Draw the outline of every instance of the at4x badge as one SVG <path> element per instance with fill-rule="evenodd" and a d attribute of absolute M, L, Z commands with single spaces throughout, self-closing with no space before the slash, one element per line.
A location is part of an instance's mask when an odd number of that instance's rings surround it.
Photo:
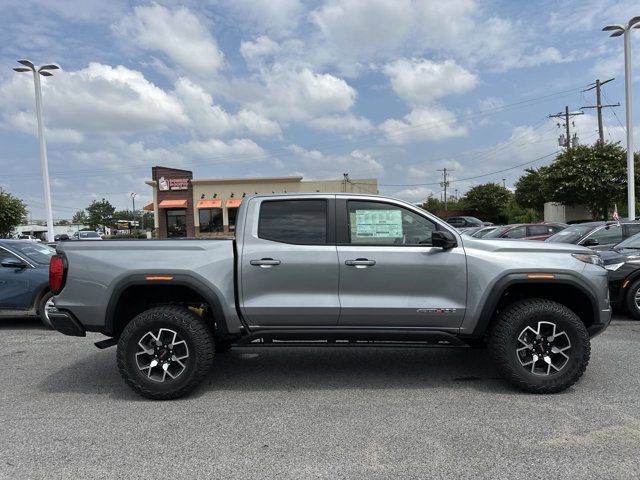
<path fill-rule="evenodd" d="M 457 308 L 421 308 L 416 310 L 419 313 L 443 314 L 452 314 L 457 312 Z"/>

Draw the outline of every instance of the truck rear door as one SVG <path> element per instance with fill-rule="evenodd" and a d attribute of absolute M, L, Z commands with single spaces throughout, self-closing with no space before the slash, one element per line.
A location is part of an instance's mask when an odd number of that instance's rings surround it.
<path fill-rule="evenodd" d="M 340 265 L 340 293 L 341 313 L 339 322 L 340 326 L 418 327 L 458 328 L 465 314 L 467 283 L 467 269 L 464 251 L 461 246 L 445 251 L 431 246 L 431 234 L 439 227 L 435 222 L 420 214 L 390 200 L 341 199 L 338 195 L 336 205 L 338 254 Z"/>
<path fill-rule="evenodd" d="M 256 197 L 249 201 L 240 255 L 240 301 L 244 316 L 251 326 L 272 327 L 336 325 L 339 317 L 338 280 L 339 270 L 335 237 L 335 195 L 319 196 L 308 197 L 266 198 Z"/>

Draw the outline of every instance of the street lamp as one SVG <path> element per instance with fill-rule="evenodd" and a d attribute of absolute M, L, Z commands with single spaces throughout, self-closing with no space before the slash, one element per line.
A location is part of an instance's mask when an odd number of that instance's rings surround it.
<path fill-rule="evenodd" d="M 40 79 L 40 75 L 47 77 L 54 75 L 48 70 L 55 70 L 60 68 L 56 65 L 51 64 L 37 67 L 31 62 L 27 60 L 19 60 L 18 62 L 25 67 L 15 67 L 14 70 L 18 72 L 32 72 L 34 79 L 37 118 L 42 172 L 47 226 L 47 239 L 50 243 L 54 241 L 54 228 L 48 167 L 45 136 L 43 123 L 42 104 L 42 99 Z"/>
<path fill-rule="evenodd" d="M 631 28 L 640 28 L 640 15 L 630 19 L 626 26 L 616 24 L 604 27 L 602 31 L 612 31 L 610 37 L 616 37 L 624 35 L 625 76 L 626 112 L 627 153 L 628 199 L 628 214 L 629 220 L 635 220 L 635 191 L 633 139 L 632 110 L 632 88 L 631 65 Z"/>
<path fill-rule="evenodd" d="M 136 214 L 135 205 L 135 198 L 137 195 L 137 194 L 133 192 L 129 195 L 131 195 L 132 200 L 133 218 L 133 222 L 131 223 L 135 223 Z"/>

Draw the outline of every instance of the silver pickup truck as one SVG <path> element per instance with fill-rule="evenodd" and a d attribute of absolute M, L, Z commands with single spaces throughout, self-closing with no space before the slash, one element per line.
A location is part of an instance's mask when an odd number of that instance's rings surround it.
<path fill-rule="evenodd" d="M 599 256 L 585 247 L 528 241 L 488 240 L 465 237 L 440 219 L 411 204 L 390 198 L 344 194 L 306 194 L 302 195 L 259 195 L 247 197 L 238 211 L 235 239 L 146 240 L 60 243 L 50 265 L 50 287 L 55 296 L 48 315 L 55 329 L 67 335 L 84 336 L 86 331 L 100 332 L 109 337 L 95 344 L 102 349 L 117 344 L 117 365 L 125 381 L 139 394 L 154 399 L 173 399 L 192 391 L 209 371 L 215 355 L 237 346 L 363 345 L 378 346 L 487 346 L 499 372 L 511 383 L 527 392 L 554 393 L 573 385 L 584 372 L 590 358 L 590 338 L 607 328 L 611 318 L 606 273 Z"/>

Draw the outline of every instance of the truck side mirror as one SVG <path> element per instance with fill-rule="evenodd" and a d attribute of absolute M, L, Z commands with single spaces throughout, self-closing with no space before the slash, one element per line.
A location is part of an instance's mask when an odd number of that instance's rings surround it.
<path fill-rule="evenodd" d="M 457 241 L 454 235 L 447 231 L 434 231 L 432 234 L 432 246 L 435 247 L 441 248 L 445 250 L 453 248 L 457 246 Z"/>

